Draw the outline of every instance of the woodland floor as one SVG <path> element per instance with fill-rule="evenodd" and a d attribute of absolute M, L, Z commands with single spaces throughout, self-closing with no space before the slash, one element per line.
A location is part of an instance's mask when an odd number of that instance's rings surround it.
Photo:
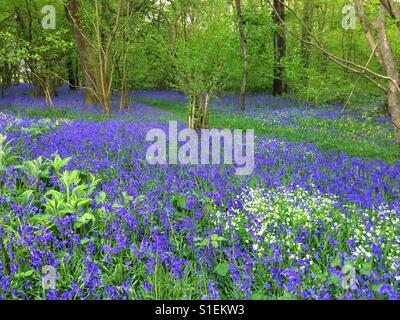
<path fill-rule="evenodd" d="M 211 103 L 210 127 L 217 128 L 254 129 L 256 134 L 255 169 L 251 176 L 239 177 L 234 174 L 235 167 L 226 165 L 196 166 L 174 165 L 152 166 L 146 162 L 146 132 L 155 128 L 168 129 L 168 121 L 178 120 L 184 128 L 187 116 L 186 97 L 174 92 L 132 92 L 132 108 L 121 114 L 116 111 L 110 116 L 103 116 L 100 107 L 85 106 L 82 92 L 70 92 L 64 87 L 54 101 L 57 110 L 49 110 L 43 99 L 34 100 L 29 93 L 29 86 L 22 85 L 9 89 L 0 101 L 0 239 L 0 298 L 11 299 L 332 299 L 400 299 L 400 154 L 389 119 L 373 106 L 362 106 L 340 113 L 341 105 L 319 106 L 260 94 L 248 96 L 246 112 L 236 110 L 237 95 L 228 95 Z M 42 269 L 45 265 L 54 267 L 58 275 L 54 289 L 42 290 Z M 355 272 L 355 278 L 349 278 L 350 266 Z"/>

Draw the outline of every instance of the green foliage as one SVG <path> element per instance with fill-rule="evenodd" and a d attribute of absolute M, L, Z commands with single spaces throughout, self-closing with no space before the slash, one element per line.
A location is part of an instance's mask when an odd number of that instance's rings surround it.
<path fill-rule="evenodd" d="M 215 267 L 214 271 L 221 276 L 224 277 L 229 274 L 229 263 L 225 263 L 227 262 L 223 263 L 220 263 Z"/>
<path fill-rule="evenodd" d="M 4 171 L 9 165 L 15 163 L 18 158 L 17 157 L 17 156 L 12 154 L 13 149 L 10 144 L 11 141 L 6 142 L 7 138 L 7 137 L 1 134 L 0 135 L 0 171 Z"/>
<path fill-rule="evenodd" d="M 92 203 L 91 195 L 99 181 L 95 180 L 94 176 L 90 176 L 91 181 L 87 184 L 85 183 L 81 183 L 80 172 L 75 170 L 76 171 L 66 171 L 59 176 L 59 179 L 62 185 L 64 191 L 62 192 L 55 190 L 47 191 L 44 196 L 46 200 L 45 209 L 46 214 L 62 217 L 66 216 L 67 214 L 78 213 L 82 212 L 88 209 Z"/>
<path fill-rule="evenodd" d="M 94 192 L 100 181 L 100 180 L 93 175 L 82 171 L 75 170 L 73 171 L 63 170 L 71 158 L 62 159 L 58 154 L 54 155 L 53 159 L 48 159 L 41 157 L 34 160 L 28 160 L 21 162 L 17 161 L 17 156 L 10 157 L 13 148 L 9 144 L 5 144 L 6 136 L 0 136 L 0 163 L 4 171 L 11 163 L 15 165 L 15 170 L 21 170 L 22 174 L 19 178 L 20 182 L 12 189 L 4 185 L 0 194 L 11 198 L 18 203 L 33 203 L 39 207 L 43 208 L 43 214 L 30 216 L 27 220 L 34 224 L 45 226 L 56 234 L 60 234 L 53 219 L 58 218 L 64 218 L 71 215 L 77 216 L 74 225 L 75 231 L 83 237 L 105 226 L 103 219 L 105 215 L 102 209 L 94 209 L 92 205 L 94 197 Z M 43 194 L 40 192 L 40 184 L 50 185 L 50 179 L 55 176 L 59 182 L 57 188 L 52 188 Z M 15 232 L 18 223 L 12 219 L 6 224 L 4 219 L 2 224 Z M 104 201 L 106 195 L 103 191 L 96 200 L 100 202 Z M 34 179 L 33 183 L 27 179 Z"/>
<path fill-rule="evenodd" d="M 236 13 L 230 2 L 225 1 L 193 0 L 175 0 L 168 3 L 147 3 L 142 9 L 122 31 L 125 36 L 111 44 L 118 51 L 129 33 L 129 46 L 127 82 L 130 89 L 167 88 L 177 88 L 191 96 L 198 94 L 228 91 L 238 92 L 241 84 L 242 62 Z M 8 1 L 4 7 L 4 16 L 11 14 L 26 24 L 30 16 L 32 20 L 31 32 L 11 19 L 6 19 L 0 35 L 0 71 L 11 65 L 17 69 L 20 64 L 28 60 L 32 70 L 31 81 L 37 75 L 40 79 L 56 83 L 69 77 L 67 63 L 71 63 L 74 69 L 79 63 L 74 44 L 75 39 L 66 16 L 59 13 L 64 11 L 62 4 L 55 4 L 57 15 L 57 30 L 43 30 L 40 24 L 43 15 L 36 9 L 48 3 L 39 0 L 26 6 L 23 1 L 17 0 L 15 7 Z M 282 63 L 285 70 L 285 79 L 289 85 L 289 92 L 299 99 L 324 104 L 328 102 L 345 102 L 354 88 L 354 95 L 382 95 L 373 85 L 341 68 L 330 60 L 319 50 L 312 46 L 307 46 L 307 58 L 305 58 L 302 45 L 298 38 L 287 35 L 287 55 Z M 269 3 L 258 0 L 243 1 L 242 7 L 250 57 L 249 68 L 248 91 L 267 92 L 271 90 L 273 79 L 274 53 L 273 38 L 274 26 Z M 341 10 L 348 1 L 311 1 L 310 29 L 321 44 L 336 56 L 364 66 L 371 53 L 361 26 L 357 23 L 355 30 L 344 30 L 341 25 L 343 17 Z M 299 36 L 304 36 L 300 21 L 306 14 L 306 1 L 298 1 L 291 6 L 298 15 L 286 14 L 286 21 L 289 29 Z M 82 22 L 86 29 L 88 40 L 95 42 L 93 23 L 94 7 L 90 2 L 81 1 Z M 400 54 L 400 42 L 395 24 L 389 23 L 387 29 L 396 57 Z M 124 60 L 120 57 L 115 60 L 115 78 L 113 90 L 119 92 L 123 75 L 122 71 Z M 100 26 L 105 30 L 109 30 L 114 18 L 104 7 Z M 374 58 L 368 66 L 373 70 L 380 68 Z M 367 13 L 372 15 L 376 11 L 372 5 L 367 5 Z M 106 8 L 115 11 L 117 7 L 113 4 Z"/>
<path fill-rule="evenodd" d="M 215 6 L 211 7 L 207 1 L 200 1 L 190 5 L 185 11 L 191 12 L 194 20 L 186 26 L 186 33 L 188 34 L 177 41 L 176 48 L 176 87 L 191 97 L 207 93 L 212 94 L 218 91 L 223 91 L 229 84 L 229 71 L 233 56 L 236 58 L 232 39 L 226 32 L 229 26 L 229 21 L 224 13 L 225 5 Z M 221 46 L 222 42 L 226 45 Z M 201 12 L 199 7 L 202 6 Z"/>
<path fill-rule="evenodd" d="M 34 217 L 39 222 L 44 222 L 43 219 L 47 219 L 47 222 L 52 223 L 54 217 L 63 218 L 69 215 L 77 215 L 74 225 L 74 230 L 83 237 L 105 226 L 103 219 L 105 216 L 102 209 L 92 209 L 93 197 L 93 193 L 97 185 L 100 181 L 90 174 L 86 174 L 77 170 L 73 171 L 66 171 L 59 175 L 59 180 L 61 184 L 60 190 L 49 190 L 43 195 L 45 214 L 41 217 Z"/>
<path fill-rule="evenodd" d="M 209 240 L 209 238 L 205 238 L 197 237 L 193 239 L 196 246 L 200 248 L 206 247 L 210 246 L 210 243 L 214 248 L 218 248 L 223 241 L 225 241 L 225 238 L 220 236 L 216 234 L 213 234 Z"/>

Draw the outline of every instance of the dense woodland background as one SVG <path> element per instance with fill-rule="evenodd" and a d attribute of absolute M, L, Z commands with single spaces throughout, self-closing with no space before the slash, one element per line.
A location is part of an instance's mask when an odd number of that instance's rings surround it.
<path fill-rule="evenodd" d="M 108 115 L 112 106 L 112 93 L 120 93 L 119 104 L 121 110 L 128 107 L 128 91 L 143 89 L 174 89 L 189 95 L 191 103 L 189 125 L 194 128 L 207 125 L 209 96 L 221 95 L 225 92 L 242 92 L 240 108 L 245 108 L 244 93 L 249 92 L 271 92 L 277 95 L 289 94 L 298 100 L 323 104 L 335 102 L 343 104 L 345 108 L 355 104 L 374 104 L 388 109 L 395 127 L 400 128 L 399 69 L 398 60 L 400 56 L 400 6 L 396 0 L 351 1 L 311 0 L 294 1 L 238 0 L 117 0 L 113 1 L 95 0 L 17 0 L 2 1 L 0 16 L 0 69 L 2 90 L 21 81 L 35 84 L 35 96 L 45 95 L 50 107 L 59 84 L 68 82 L 72 91 L 82 86 L 86 91 L 87 104 L 100 103 Z M 52 11 L 46 7 L 50 2 L 55 8 L 56 25 L 52 27 Z"/>

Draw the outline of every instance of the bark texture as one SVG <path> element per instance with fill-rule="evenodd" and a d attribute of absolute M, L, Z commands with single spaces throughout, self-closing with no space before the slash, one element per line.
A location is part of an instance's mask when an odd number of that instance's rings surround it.
<path fill-rule="evenodd" d="M 282 65 L 282 61 L 286 54 L 286 42 L 285 35 L 282 28 L 281 28 L 285 20 L 285 9 L 283 0 L 274 0 L 273 3 L 274 7 L 273 14 L 274 24 L 276 25 L 276 29 L 274 33 L 274 72 L 273 91 L 273 95 L 281 95 L 287 92 L 287 86 L 284 80 L 284 69 Z"/>

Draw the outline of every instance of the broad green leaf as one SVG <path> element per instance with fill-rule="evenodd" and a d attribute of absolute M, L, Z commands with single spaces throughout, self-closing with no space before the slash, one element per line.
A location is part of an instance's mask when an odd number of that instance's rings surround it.
<path fill-rule="evenodd" d="M 222 276 L 226 276 L 229 272 L 229 263 L 220 263 L 215 267 L 214 271 L 220 275 Z"/>

